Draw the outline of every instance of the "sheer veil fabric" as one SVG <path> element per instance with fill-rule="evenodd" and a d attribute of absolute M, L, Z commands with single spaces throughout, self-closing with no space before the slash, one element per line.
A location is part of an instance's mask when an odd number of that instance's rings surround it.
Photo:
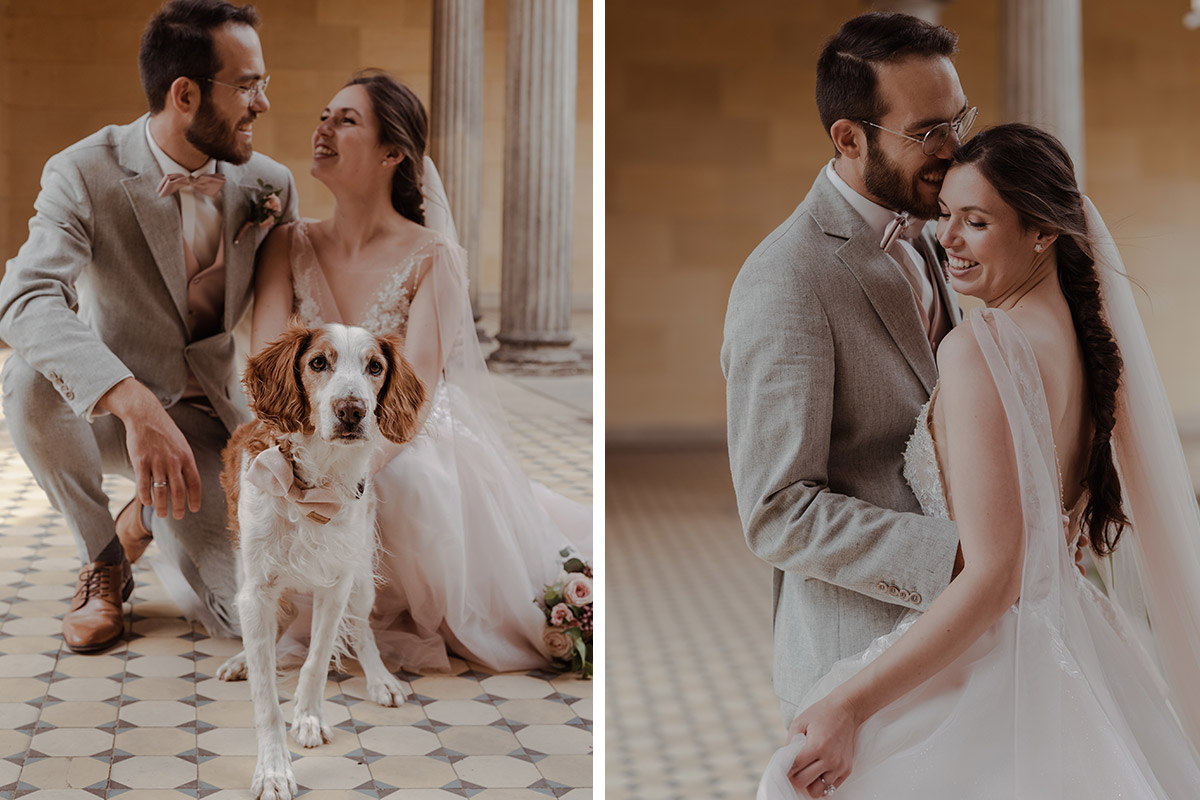
<path fill-rule="evenodd" d="M 1021 600 L 951 665 L 868 720 L 860 730 L 852 773 L 837 792 L 840 799 L 894 798 L 1195 798 L 1200 781 L 1195 732 L 1200 692 L 1194 681 L 1199 662 L 1200 519 L 1170 410 L 1111 237 L 1089 201 L 1089 231 L 1100 244 L 1099 268 L 1105 308 L 1127 365 L 1115 431 L 1116 458 L 1133 527 L 1122 538 L 1108 570 L 1113 602 L 1079 574 L 1061 526 L 1062 503 L 1049 412 L 1034 351 L 1018 326 L 1002 310 L 976 309 L 968 323 L 981 349 L 1002 403 L 1016 458 L 1026 539 Z M 837 663 L 799 706 L 805 709 L 877 657 L 916 620 L 915 611 L 862 654 Z M 786 774 L 804 739 L 800 735 L 774 755 L 759 787 L 758 800 L 795 800 Z"/>

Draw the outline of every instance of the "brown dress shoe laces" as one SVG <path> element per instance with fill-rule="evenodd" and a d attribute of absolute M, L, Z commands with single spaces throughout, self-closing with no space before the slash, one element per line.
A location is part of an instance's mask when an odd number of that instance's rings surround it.
<path fill-rule="evenodd" d="M 122 587 L 121 602 L 127 601 L 133 590 L 130 571 L 126 564 L 118 565 L 112 565 L 101 562 L 95 562 L 84 567 L 80 572 L 79 583 L 75 596 L 72 610 L 80 608 L 92 597 L 110 595 L 112 588 L 111 581 L 116 575 L 116 571 L 112 569 L 113 566 L 124 567 L 121 571 Z"/>

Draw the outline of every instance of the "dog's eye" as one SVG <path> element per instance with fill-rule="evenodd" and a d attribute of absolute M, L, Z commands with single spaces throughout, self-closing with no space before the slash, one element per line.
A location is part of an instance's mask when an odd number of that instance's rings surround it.
<path fill-rule="evenodd" d="M 367 369 L 369 373 L 374 376 L 380 375 L 383 371 L 383 364 L 377 360 L 373 360 L 369 362 Z"/>
<path fill-rule="evenodd" d="M 312 370 L 317 371 L 323 371 L 327 366 L 327 359 L 323 356 L 317 356 L 310 360 L 309 365 Z"/>

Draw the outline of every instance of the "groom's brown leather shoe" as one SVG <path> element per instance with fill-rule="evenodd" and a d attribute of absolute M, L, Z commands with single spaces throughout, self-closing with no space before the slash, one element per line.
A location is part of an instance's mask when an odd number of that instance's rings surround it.
<path fill-rule="evenodd" d="M 124 558 L 120 564 L 94 562 L 83 567 L 79 575 L 77 589 L 70 610 L 63 618 L 62 632 L 68 648 L 77 653 L 88 654 L 103 651 L 121 639 L 124 633 L 123 602 L 129 598 L 134 586 L 130 562 Z"/>
<path fill-rule="evenodd" d="M 144 526 L 142 518 L 142 506 L 135 495 L 120 511 L 116 520 L 116 534 L 130 563 L 136 563 L 143 554 L 153 539 L 153 533 Z"/>

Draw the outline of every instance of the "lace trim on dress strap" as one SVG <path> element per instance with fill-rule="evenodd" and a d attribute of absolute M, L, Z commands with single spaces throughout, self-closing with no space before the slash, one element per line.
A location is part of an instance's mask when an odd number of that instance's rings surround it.
<path fill-rule="evenodd" d="M 308 235 L 306 220 L 298 220 L 293 229 L 291 239 L 293 288 L 294 292 L 293 311 L 300 319 L 301 323 L 307 326 L 315 326 L 321 324 L 322 320 L 321 310 L 312 290 L 312 271 L 320 268 L 316 260 L 315 250 Z"/>
<path fill-rule="evenodd" d="M 403 339 L 406 335 L 409 309 L 414 292 L 408 284 L 415 267 L 422 261 L 438 242 L 441 238 L 435 235 L 415 250 L 398 265 L 398 271 L 377 290 L 375 301 L 367 311 L 359 324 L 374 334 L 379 335 L 388 332 L 394 332 Z"/>

